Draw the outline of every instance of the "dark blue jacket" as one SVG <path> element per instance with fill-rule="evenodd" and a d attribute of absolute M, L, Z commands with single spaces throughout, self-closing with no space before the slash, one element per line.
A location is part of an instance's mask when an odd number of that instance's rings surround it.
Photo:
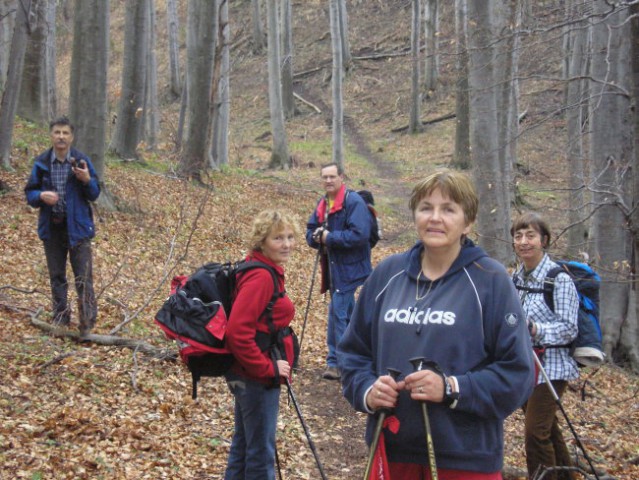
<path fill-rule="evenodd" d="M 468 239 L 448 272 L 434 283 L 430 291 L 424 277 L 418 282 L 423 246 L 420 241 L 409 251 L 389 257 L 378 265 L 362 288 L 349 325 L 338 346 L 338 357 L 344 396 L 358 410 L 366 413 L 365 395 L 376 379 L 391 367 L 400 370 L 404 376 L 412 372 L 411 357 L 422 357 L 437 362 L 444 372 L 457 378 L 460 396 L 455 409 L 434 402 L 428 406 L 437 467 L 481 472 L 496 472 L 503 467 L 503 420 L 526 401 L 535 384 L 531 342 L 521 305 L 513 284 L 504 267 Z M 411 400 L 409 392 L 401 391 L 394 413 L 401 422 L 397 434 L 385 433 L 385 443 L 389 461 L 427 464 L 425 435 L 419 402 Z M 366 438 L 370 441 L 376 417 L 369 415 Z"/>
<path fill-rule="evenodd" d="M 85 185 L 70 174 L 67 183 L 66 192 L 67 224 L 70 247 L 73 247 L 83 240 L 93 238 L 96 234 L 90 202 L 96 200 L 100 193 L 99 181 L 95 170 L 88 156 L 71 147 L 70 155 L 77 160 L 84 160 L 88 167 L 91 178 L 89 183 Z M 29 178 L 25 187 L 25 193 L 28 204 L 35 208 L 40 208 L 38 223 L 38 235 L 41 240 L 49 240 L 51 233 L 51 218 L 52 206 L 47 205 L 40 198 L 41 191 L 49 191 L 53 189 L 51 174 L 51 161 L 52 149 L 49 149 L 36 158 Z"/>
<path fill-rule="evenodd" d="M 328 266 L 330 281 L 330 291 L 349 292 L 362 285 L 372 271 L 371 258 L 371 251 L 369 242 L 370 232 L 370 213 L 367 206 L 361 197 L 354 191 L 346 190 L 343 203 L 337 210 L 329 214 L 326 227 L 329 231 L 326 241 L 326 259 Z M 311 238 L 313 233 L 321 225 L 317 208 L 310 217 L 307 226 L 306 239 L 309 246 L 316 249 L 321 246 Z M 318 203 L 319 204 L 326 199 L 322 198 Z"/>

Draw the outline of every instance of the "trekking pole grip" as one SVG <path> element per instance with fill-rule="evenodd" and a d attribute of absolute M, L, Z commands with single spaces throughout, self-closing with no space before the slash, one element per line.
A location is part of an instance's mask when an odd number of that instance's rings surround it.
<path fill-rule="evenodd" d="M 433 442 L 426 401 L 420 401 L 422 410 L 422 413 L 425 431 L 431 477 L 432 480 L 438 480 L 438 476 Z M 433 362 L 428 362 L 422 357 L 414 357 L 408 361 L 413 365 L 415 371 L 420 371 L 426 369 L 434 370 Z"/>
<path fill-rule="evenodd" d="M 369 480 L 371 470 L 378 444 L 382 428 L 387 414 L 392 412 L 392 409 L 387 408 L 383 408 L 378 411 L 378 418 L 371 442 L 368 460 L 364 476 L 364 480 Z M 395 368 L 389 367 L 387 370 L 389 375 L 395 380 L 401 375 L 401 372 Z"/>

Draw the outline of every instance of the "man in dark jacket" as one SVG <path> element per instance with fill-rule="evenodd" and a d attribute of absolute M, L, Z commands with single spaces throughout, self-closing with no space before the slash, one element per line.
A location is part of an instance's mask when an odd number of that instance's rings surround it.
<path fill-rule="evenodd" d="M 370 214 L 367 206 L 361 197 L 354 191 L 347 189 L 343 181 L 343 170 L 334 162 L 321 167 L 321 178 L 326 195 L 322 197 L 307 224 L 306 240 L 310 247 L 321 250 L 322 292 L 330 291 L 331 299 L 329 310 L 327 333 L 327 368 L 322 377 L 336 381 L 341 377 L 337 366 L 337 345 L 347 327 L 354 306 L 356 289 L 361 286 L 372 271 L 370 241 Z"/>
<path fill-rule="evenodd" d="M 43 242 L 52 291 L 53 323 L 62 326 L 70 325 L 70 308 L 67 303 L 68 282 L 66 276 L 67 255 L 73 270 L 78 298 L 80 337 L 86 337 L 95 325 L 97 309 L 93 286 L 91 240 L 96 235 L 90 202 L 95 201 L 101 192 L 96 172 L 89 158 L 81 152 L 71 147 L 74 136 L 74 127 L 65 116 L 50 122 L 51 148 L 37 157 L 25 189 L 26 198 L 29 205 L 40 210 L 38 224 L 38 235 Z"/>

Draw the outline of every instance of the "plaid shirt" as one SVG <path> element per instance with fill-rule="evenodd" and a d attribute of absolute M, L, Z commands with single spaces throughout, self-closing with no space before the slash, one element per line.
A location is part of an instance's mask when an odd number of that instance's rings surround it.
<path fill-rule="evenodd" d="M 70 151 L 67 154 L 65 159 L 61 161 L 55 156 L 55 150 L 52 150 L 51 159 L 51 178 L 52 184 L 59 197 L 58 201 L 52 208 L 53 215 L 58 216 L 66 216 L 66 187 L 68 179 L 71 174 Z"/>
<path fill-rule="evenodd" d="M 555 279 L 554 286 L 554 313 L 546 304 L 543 293 L 531 293 L 524 290 L 518 290 L 524 311 L 528 319 L 536 323 L 537 332 L 532 342 L 536 345 L 549 347 L 569 344 L 576 338 L 578 330 L 578 315 L 579 301 L 576 287 L 568 274 L 559 273 Z M 550 380 L 573 380 L 579 377 L 579 372 L 577 364 L 571 356 L 568 348 L 547 348 L 541 362 Z M 532 272 L 525 273 L 523 266 L 519 267 L 515 273 L 514 280 L 516 285 L 537 289 L 543 289 L 543 282 L 549 271 L 558 265 L 545 253 L 543 259 Z M 544 382 L 541 372 L 538 378 L 538 383 Z"/>

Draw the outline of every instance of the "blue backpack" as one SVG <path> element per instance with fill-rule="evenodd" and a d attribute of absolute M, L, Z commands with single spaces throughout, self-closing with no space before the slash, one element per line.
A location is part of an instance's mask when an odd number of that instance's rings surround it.
<path fill-rule="evenodd" d="M 550 310 L 554 312 L 554 284 L 556 276 L 560 273 L 567 273 L 573 281 L 577 290 L 579 298 L 578 325 L 578 334 L 575 340 L 569 345 L 553 346 L 557 348 L 570 348 L 571 355 L 580 366 L 597 366 L 603 363 L 605 356 L 602 346 L 602 335 L 599 320 L 599 292 L 601 280 L 598 274 L 587 264 L 575 261 L 553 260 L 559 266 L 550 270 L 543 282 L 543 289 L 535 289 L 516 285 L 517 289 L 525 290 L 531 293 L 542 293 L 546 304 Z"/>

